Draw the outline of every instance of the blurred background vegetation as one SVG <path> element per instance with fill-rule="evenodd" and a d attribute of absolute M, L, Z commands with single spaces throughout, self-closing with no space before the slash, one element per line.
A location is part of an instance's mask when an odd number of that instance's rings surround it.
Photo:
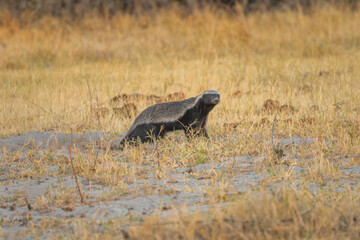
<path fill-rule="evenodd" d="M 111 110 L 124 106 L 113 106 L 109 100 L 120 94 L 140 93 L 148 96 L 153 95 L 164 97 L 175 92 L 182 92 L 187 97 L 195 96 L 208 89 L 217 89 L 222 95 L 222 104 L 212 112 L 209 127 L 223 134 L 225 130 L 217 127 L 227 123 L 246 123 L 246 129 L 268 117 L 261 109 L 267 99 L 277 100 L 283 105 L 289 104 L 298 110 L 298 116 L 292 116 L 294 122 L 304 117 L 315 118 L 324 129 L 312 124 L 313 130 L 329 136 L 337 127 L 340 116 L 357 127 L 359 117 L 360 89 L 352 86 L 357 86 L 360 74 L 360 13 L 357 1 L 277 0 L 266 1 L 214 0 L 131 0 L 0 0 L 0 132 L 3 136 L 22 133 L 35 130 L 40 131 L 78 132 L 101 131 L 120 133 L 128 130 L 134 118 L 117 118 Z M 146 101 L 138 101 L 135 106 L 140 111 L 152 104 Z M 294 125 L 294 130 L 297 137 L 310 130 Z M 271 134 L 271 127 L 266 131 L 257 129 L 249 135 Z M 109 113 L 95 115 L 96 111 Z M 310 110 L 313 105 L 318 111 Z"/>
<path fill-rule="evenodd" d="M 292 9 L 300 9 L 304 11 L 310 10 L 316 5 L 326 6 L 330 4 L 341 5 L 347 5 L 351 8 L 355 9 L 359 4 L 360 0 L 1 0 L 0 5 L 1 11 L 10 13 L 11 16 L 21 21 L 24 14 L 29 18 L 30 15 L 33 20 L 44 16 L 63 17 L 74 19 L 80 19 L 89 14 L 96 14 L 107 18 L 111 18 L 119 12 L 137 15 L 147 13 L 154 14 L 157 12 L 175 8 L 182 10 L 184 14 L 190 14 L 194 11 L 200 11 L 206 9 L 218 9 L 230 13 L 245 13 L 271 11 L 282 11 Z"/>

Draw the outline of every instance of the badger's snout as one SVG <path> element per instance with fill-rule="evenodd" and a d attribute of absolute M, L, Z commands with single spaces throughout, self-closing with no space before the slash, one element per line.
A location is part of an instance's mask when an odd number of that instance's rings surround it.
<path fill-rule="evenodd" d="M 220 96 L 218 95 L 214 95 L 216 96 L 212 96 L 210 100 L 210 104 L 215 105 L 217 105 L 220 101 Z"/>
<path fill-rule="evenodd" d="M 219 97 L 215 97 L 212 102 L 214 104 L 218 104 L 220 102 L 220 98 Z"/>

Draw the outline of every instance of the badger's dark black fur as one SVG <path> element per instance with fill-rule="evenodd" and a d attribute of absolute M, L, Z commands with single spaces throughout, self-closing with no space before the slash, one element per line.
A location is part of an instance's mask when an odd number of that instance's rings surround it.
<path fill-rule="evenodd" d="M 191 98 L 181 101 L 162 103 L 151 106 L 143 111 L 136 119 L 126 135 L 119 144 L 121 149 L 127 141 L 128 144 L 135 143 L 139 140 L 143 142 L 151 141 L 155 138 L 162 138 L 167 132 L 177 130 L 184 130 L 186 136 L 188 137 L 192 135 L 199 136 L 209 137 L 205 128 L 209 112 L 220 102 L 220 94 L 214 90 L 209 90 L 204 92 L 196 97 Z"/>

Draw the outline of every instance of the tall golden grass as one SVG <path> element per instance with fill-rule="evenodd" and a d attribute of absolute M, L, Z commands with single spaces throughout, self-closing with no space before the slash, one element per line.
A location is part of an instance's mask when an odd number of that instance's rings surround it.
<path fill-rule="evenodd" d="M 90 117 L 90 95 L 94 105 L 107 104 L 108 100 L 119 93 L 138 93 L 163 95 L 180 90 L 188 97 L 194 96 L 206 89 L 217 89 L 222 95 L 222 103 L 213 111 L 211 125 L 236 120 L 252 120 L 259 117 L 257 111 L 266 99 L 273 98 L 292 105 L 305 115 L 311 105 L 319 105 L 323 119 L 333 120 L 339 116 L 334 110 L 334 104 L 343 103 L 342 108 L 346 108 L 345 114 L 349 117 L 356 117 L 359 99 L 359 91 L 356 87 L 359 74 L 359 54 L 360 34 L 358 30 L 359 12 L 346 9 L 320 8 L 310 15 L 299 12 L 278 12 L 247 16 L 239 15 L 233 16 L 211 12 L 195 12 L 192 16 L 182 17 L 175 11 L 166 12 L 153 17 L 120 15 L 110 20 L 89 17 L 77 23 L 45 18 L 21 28 L 9 18 L 6 25 L 0 28 L 0 39 L 1 97 L 0 132 L 7 135 L 35 130 L 49 129 L 67 131 L 71 128 L 77 131 L 99 130 L 120 132 L 126 130 L 131 121 L 121 121 L 111 118 L 96 121 Z M 232 98 L 231 94 L 238 90 L 250 94 L 240 98 Z M 310 87 L 308 92 L 300 91 L 305 85 Z M 4 12 L 1 17 L 8 17 Z"/>

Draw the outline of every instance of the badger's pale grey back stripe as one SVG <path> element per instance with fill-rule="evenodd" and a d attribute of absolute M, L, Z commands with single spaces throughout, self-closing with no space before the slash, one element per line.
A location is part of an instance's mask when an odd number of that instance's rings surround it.
<path fill-rule="evenodd" d="M 215 90 L 208 90 L 199 95 L 200 96 L 204 95 L 205 94 L 220 94 Z"/>
<path fill-rule="evenodd" d="M 132 132 L 138 125 L 144 124 L 172 122 L 179 120 L 186 112 L 189 109 L 193 108 L 202 97 L 205 94 L 220 94 L 215 90 L 207 90 L 196 97 L 190 98 L 182 101 L 162 103 L 151 106 L 143 111 L 135 120 L 133 124 L 129 130 L 128 133 Z"/>

